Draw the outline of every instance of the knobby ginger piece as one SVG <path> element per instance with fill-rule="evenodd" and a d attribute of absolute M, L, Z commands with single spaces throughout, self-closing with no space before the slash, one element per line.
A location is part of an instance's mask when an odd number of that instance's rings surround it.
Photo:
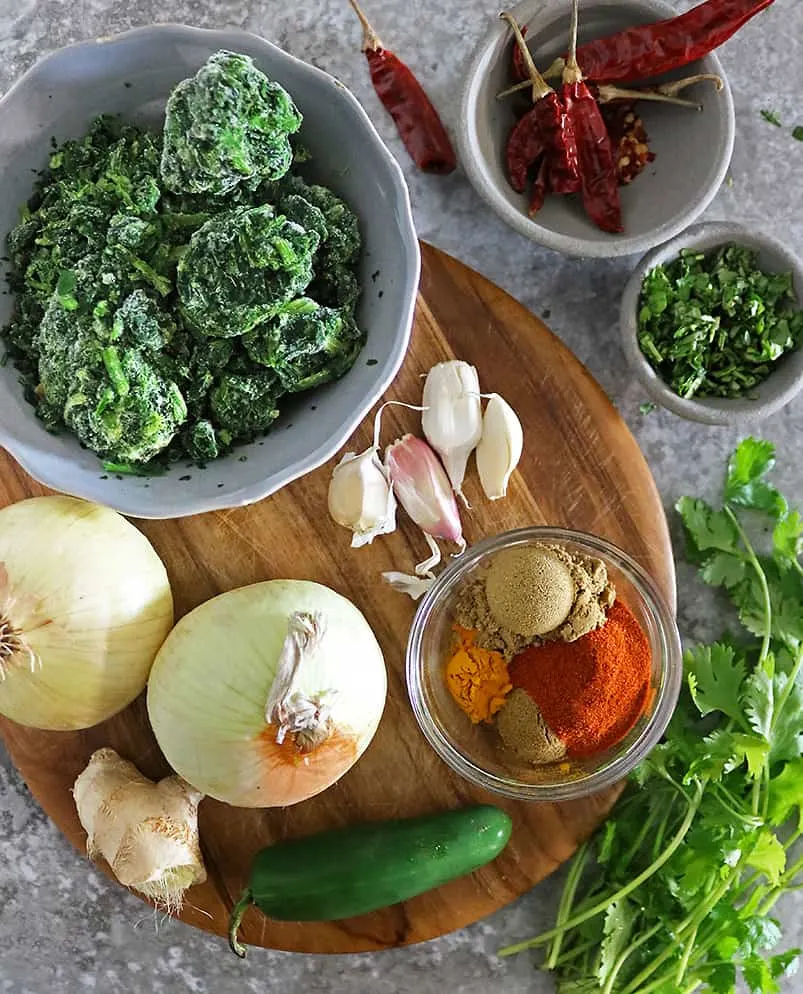
<path fill-rule="evenodd" d="M 205 882 L 206 874 L 200 849 L 198 827 L 198 806 L 203 796 L 175 774 L 155 783 L 144 777 L 134 765 L 120 757 L 113 749 L 103 748 L 93 754 L 87 766 L 75 781 L 73 793 L 80 821 L 87 833 L 87 855 L 93 859 L 104 857 L 120 883 L 139 892 L 169 912 L 180 909 L 185 891 L 194 884 Z"/>

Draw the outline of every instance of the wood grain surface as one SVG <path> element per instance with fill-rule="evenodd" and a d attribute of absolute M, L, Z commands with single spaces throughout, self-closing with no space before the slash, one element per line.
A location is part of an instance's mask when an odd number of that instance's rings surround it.
<path fill-rule="evenodd" d="M 427 940 L 476 921 L 518 897 L 558 867 L 607 814 L 614 792 L 571 803 L 534 805 L 499 799 L 471 787 L 439 761 L 419 730 L 407 701 L 403 668 L 405 643 L 414 611 L 413 602 L 381 585 L 380 572 L 391 569 L 407 571 L 427 553 L 420 533 L 400 514 L 400 529 L 362 550 L 350 550 L 350 533 L 332 524 L 325 507 L 332 462 L 257 505 L 178 520 L 138 522 L 166 564 L 175 594 L 177 617 L 214 595 L 237 586 L 271 578 L 305 578 L 325 583 L 352 599 L 364 611 L 384 650 L 390 691 L 381 727 L 364 757 L 339 783 L 312 800 L 287 809 L 239 810 L 208 799 L 201 804 L 200 823 L 209 882 L 190 891 L 181 918 L 197 927 L 224 935 L 229 911 L 246 882 L 252 854 L 274 841 L 370 819 L 412 815 L 479 801 L 501 804 L 514 818 L 511 844 L 494 863 L 467 877 L 410 901 L 358 919 L 329 923 L 277 923 L 249 911 L 241 934 L 246 942 L 278 949 L 311 952 L 357 952 Z M 483 390 L 501 392 L 522 417 L 525 454 L 504 501 L 484 501 L 473 468 L 465 489 L 474 509 L 463 514 L 468 543 L 499 531 L 528 524 L 563 525 L 596 533 L 618 544 L 649 570 L 674 605 L 674 570 L 665 517 L 652 477 L 634 439 L 597 383 L 545 325 L 497 287 L 453 259 L 424 244 L 422 281 L 410 351 L 388 397 L 414 403 L 421 399 L 421 373 L 440 360 L 457 356 L 477 365 Z M 143 696 L 115 719 L 81 733 L 40 733 L 0 719 L 0 732 L 12 758 L 37 800 L 74 846 L 83 851 L 86 844 L 69 789 L 94 749 L 110 744 L 153 779 L 169 772 L 148 725 Z M 9 456 L 0 453 L 0 506 L 43 492 Z M 392 408 L 384 416 L 383 442 L 418 427 L 418 414 Z M 370 442 L 370 421 L 363 423 L 348 447 L 361 452 Z"/>

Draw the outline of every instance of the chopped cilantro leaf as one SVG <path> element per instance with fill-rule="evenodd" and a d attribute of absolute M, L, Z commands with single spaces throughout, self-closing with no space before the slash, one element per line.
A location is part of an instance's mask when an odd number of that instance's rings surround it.
<path fill-rule="evenodd" d="M 795 293 L 790 273 L 766 273 L 758 267 L 757 253 L 741 245 L 727 244 L 709 254 L 686 248 L 678 258 L 649 272 L 642 283 L 638 319 L 638 341 L 642 352 L 661 378 L 681 397 L 749 397 L 788 353 L 798 348 L 803 340 L 803 314 Z"/>

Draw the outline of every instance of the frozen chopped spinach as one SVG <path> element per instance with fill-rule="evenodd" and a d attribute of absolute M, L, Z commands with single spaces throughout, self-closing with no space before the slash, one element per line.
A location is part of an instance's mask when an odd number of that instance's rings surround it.
<path fill-rule="evenodd" d="M 211 57 L 195 76 L 178 84 L 167 102 L 160 176 L 166 189 L 179 193 L 207 193 L 219 196 L 229 193 L 242 183 L 254 187 L 264 180 L 278 180 L 287 173 L 292 163 L 293 152 L 289 136 L 299 130 L 303 118 L 285 89 L 264 75 L 248 56 L 222 51 Z"/>
<path fill-rule="evenodd" d="M 320 243 L 318 232 L 304 228 L 275 211 L 270 204 L 254 208 L 242 207 L 219 214 L 208 221 L 191 237 L 188 248 L 178 264 L 177 287 L 181 310 L 186 322 L 200 334 L 211 337 L 230 337 L 242 335 L 276 314 L 306 289 L 312 278 L 313 256 Z"/>
<path fill-rule="evenodd" d="M 351 367 L 364 343 L 364 336 L 350 316 L 339 309 L 323 307 L 309 299 L 306 306 L 283 312 L 244 337 L 243 341 L 246 351 L 253 360 L 274 370 L 284 390 L 291 393 L 308 390 L 336 378 Z"/>
<path fill-rule="evenodd" d="M 265 78 L 245 56 L 219 53 L 170 97 L 164 134 L 153 134 L 109 115 L 95 119 L 85 136 L 56 147 L 7 241 L 15 306 L 12 319 L 2 332 L 9 355 L 20 371 L 27 396 L 48 431 L 68 430 L 119 472 L 153 471 L 179 458 L 205 464 L 268 429 L 278 416 L 281 398 L 338 378 L 352 366 L 366 339 L 353 317 L 360 290 L 356 270 L 361 248 L 357 217 L 337 195 L 286 170 L 292 157 L 289 140 L 302 121 L 285 90 Z"/>

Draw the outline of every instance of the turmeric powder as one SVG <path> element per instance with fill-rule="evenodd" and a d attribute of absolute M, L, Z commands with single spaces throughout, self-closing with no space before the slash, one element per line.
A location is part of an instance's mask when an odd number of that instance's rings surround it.
<path fill-rule="evenodd" d="M 458 705 L 474 723 L 487 722 L 501 709 L 512 687 L 504 658 L 501 653 L 480 648 L 475 643 L 478 632 L 455 625 L 456 645 L 446 667 L 446 680 L 449 691 Z"/>

